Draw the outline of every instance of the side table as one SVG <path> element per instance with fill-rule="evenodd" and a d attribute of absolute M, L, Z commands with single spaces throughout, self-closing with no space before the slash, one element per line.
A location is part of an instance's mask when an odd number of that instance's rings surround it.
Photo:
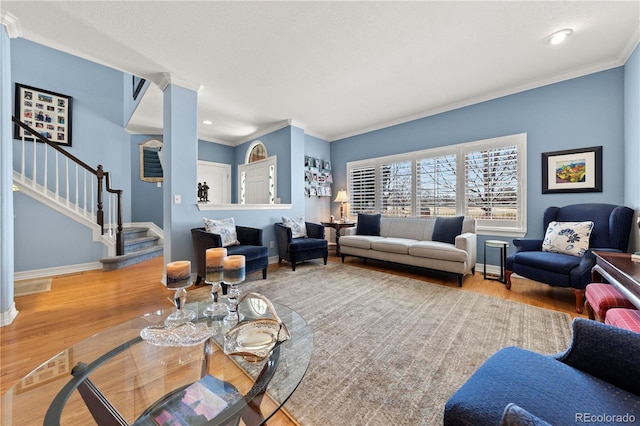
<path fill-rule="evenodd" d="M 341 229 L 346 228 L 354 227 L 356 223 L 352 222 L 320 222 L 323 226 L 335 229 L 336 237 L 336 255 L 340 257 L 340 250 L 339 241 Z"/>
<path fill-rule="evenodd" d="M 484 243 L 484 254 L 483 267 L 484 271 L 483 278 L 486 280 L 494 280 L 498 281 L 502 283 L 506 283 L 506 250 L 509 245 L 509 243 L 505 241 L 497 240 L 486 240 Z M 488 248 L 500 248 L 500 273 L 498 278 L 487 278 L 487 274 L 486 255 Z"/>

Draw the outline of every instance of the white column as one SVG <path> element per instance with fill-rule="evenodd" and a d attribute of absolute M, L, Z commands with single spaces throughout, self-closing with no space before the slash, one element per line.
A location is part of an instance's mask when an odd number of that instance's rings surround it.
<path fill-rule="evenodd" d="M 19 312 L 15 309 L 14 292 L 14 214 L 12 184 L 13 157 L 12 130 L 12 123 L 10 118 L 13 114 L 11 108 L 11 95 L 12 91 L 11 78 L 10 34 L 12 25 L 16 23 L 15 19 L 6 13 L 1 11 L 0 20 L 0 59 L 0 208 L 0 326 L 5 326 L 11 324 Z"/>

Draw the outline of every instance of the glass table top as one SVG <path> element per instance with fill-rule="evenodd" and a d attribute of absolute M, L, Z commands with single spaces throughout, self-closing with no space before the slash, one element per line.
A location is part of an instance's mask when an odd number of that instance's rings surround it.
<path fill-rule="evenodd" d="M 276 311 L 292 336 L 277 347 L 266 360 L 251 363 L 242 357 L 224 354 L 224 333 L 230 329 L 220 321 L 203 316 L 203 310 L 212 303 L 210 298 L 186 303 L 185 307 L 198 313 L 196 323 L 204 323 L 213 329 L 213 336 L 198 344 L 180 347 L 154 345 L 140 338 L 140 331 L 150 326 L 162 326 L 166 318 L 174 309 L 158 310 L 102 331 L 56 355 L 25 377 L 3 395 L 0 404 L 0 424 L 44 424 L 66 424 L 71 425 L 96 423 L 77 388 L 85 376 L 127 424 L 134 424 L 144 412 L 167 396 L 192 384 L 204 377 L 212 376 L 217 382 L 231 385 L 241 397 L 254 394 L 265 379 L 257 380 L 263 370 L 270 368 L 273 374 L 266 385 L 266 392 L 257 409 L 252 408 L 258 415 L 242 419 L 249 424 L 268 419 L 283 405 L 299 384 L 307 370 L 313 347 L 312 334 L 304 319 L 288 307 L 273 303 Z M 268 317 L 267 313 L 248 299 L 239 306 L 246 320 Z M 242 401 L 232 409 L 246 410 Z M 78 363 L 87 368 L 78 375 Z M 78 377 L 71 375 L 75 366 Z"/>

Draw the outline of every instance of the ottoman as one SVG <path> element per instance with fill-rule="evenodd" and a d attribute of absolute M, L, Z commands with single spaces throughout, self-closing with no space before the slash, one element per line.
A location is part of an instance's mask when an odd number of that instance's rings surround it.
<path fill-rule="evenodd" d="M 618 308 L 635 309 L 635 306 L 621 293 L 611 284 L 597 283 L 592 283 L 587 285 L 585 293 L 586 300 L 585 307 L 590 319 L 594 319 L 600 322 L 605 322 L 606 313 L 609 309 Z"/>

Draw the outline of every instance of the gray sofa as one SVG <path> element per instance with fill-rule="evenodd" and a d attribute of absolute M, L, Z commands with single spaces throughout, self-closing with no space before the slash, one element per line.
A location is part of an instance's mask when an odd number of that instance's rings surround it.
<path fill-rule="evenodd" d="M 367 259 L 375 259 L 453 273 L 457 275 L 460 287 L 465 274 L 474 274 L 477 255 L 477 237 L 475 233 L 476 224 L 474 219 L 464 217 L 462 223 L 461 232 L 457 235 L 451 237 L 452 242 L 443 242 L 441 238 L 433 238 L 437 218 L 414 218 L 380 217 L 379 235 L 358 235 L 358 228 L 352 228 L 346 229 L 345 235 L 340 237 L 340 250 L 343 263 L 346 256 L 355 256 Z M 441 235 L 436 228 L 436 234 Z"/>

